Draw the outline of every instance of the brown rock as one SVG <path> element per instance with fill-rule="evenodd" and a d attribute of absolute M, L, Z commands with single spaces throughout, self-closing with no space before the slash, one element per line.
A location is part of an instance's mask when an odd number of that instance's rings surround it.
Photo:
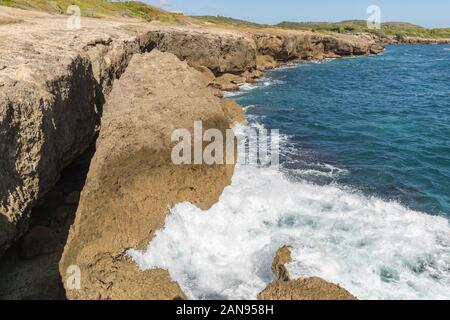
<path fill-rule="evenodd" d="M 162 228 L 169 208 L 178 203 L 188 201 L 206 210 L 216 202 L 224 189 L 230 182 L 234 166 L 218 165 L 174 165 L 171 160 L 172 147 L 176 144 L 170 140 L 174 130 L 185 128 L 192 132 L 195 121 L 203 121 L 203 129 L 216 128 L 223 132 L 231 126 L 222 109 L 222 102 L 202 82 L 202 74 L 170 54 L 155 50 L 148 54 L 134 56 L 122 77 L 115 83 L 104 109 L 101 131 L 97 143 L 97 150 L 92 160 L 86 184 L 82 192 L 78 209 L 60 265 L 60 272 L 65 284 L 67 278 L 66 269 L 73 264 L 79 266 L 83 278 L 81 290 L 66 290 L 69 299 L 102 298 L 124 299 L 137 297 L 148 299 L 174 299 L 184 296 L 177 284 L 171 281 L 167 272 L 160 270 L 141 271 L 124 258 L 129 248 L 146 248 L 155 231 Z"/>
<path fill-rule="evenodd" d="M 261 78 L 264 74 L 264 72 L 257 69 L 253 70 L 250 70 L 243 73 L 242 76 L 248 84 L 249 83 L 256 83 L 257 81 L 257 79 Z"/>
<path fill-rule="evenodd" d="M 20 254 L 22 258 L 27 259 L 31 259 L 38 256 L 45 254 L 49 254 L 55 252 L 61 248 L 61 244 L 58 240 L 58 236 L 52 229 L 45 227 L 40 226 L 36 226 L 31 229 L 24 237 L 21 245 L 21 249 Z"/>
<path fill-rule="evenodd" d="M 182 60 L 187 60 L 190 66 L 196 67 L 205 66 L 214 72 L 214 74 L 233 73 L 241 73 L 248 69 L 256 67 L 256 46 L 251 36 L 245 33 L 228 31 L 217 29 L 213 31 L 209 30 L 200 30 L 184 28 L 185 29 L 157 30 L 151 33 L 143 35 L 144 41 L 148 47 L 155 48 L 163 52 L 169 52 L 174 54 Z"/>
<path fill-rule="evenodd" d="M 0 46 L 1 65 L 0 78 L 0 154 L 9 156 L 0 157 L 0 167 L 2 174 L 0 181 L 0 255 L 27 231 L 31 209 L 40 203 L 55 185 L 62 170 L 88 148 L 94 141 L 97 135 L 105 99 L 113 87 L 114 81 L 124 73 L 133 54 L 157 49 L 175 54 L 178 58 L 197 68 L 206 67 L 215 75 L 227 73 L 239 74 L 256 69 L 257 65 L 269 68 L 273 61 L 284 62 L 296 59 L 310 59 L 331 54 L 340 55 L 375 53 L 380 52 L 388 39 L 380 39 L 370 35 L 352 35 L 323 34 L 299 31 L 266 30 L 262 32 L 230 30 L 215 28 L 184 26 L 167 26 L 123 20 L 114 20 L 83 18 L 83 28 L 75 31 L 66 28 L 67 17 L 1 7 L 0 20 L 7 21 L 20 19 L 20 23 L 5 23 L 0 30 L 1 43 L 6 45 Z M 225 81 L 215 86 L 227 90 L 238 90 L 236 81 Z M 418 39 L 392 38 L 394 42 L 414 42 Z M 253 80 L 247 76 L 241 82 Z M 221 96 L 217 88 L 214 95 Z"/>
<path fill-rule="evenodd" d="M 223 109 L 225 115 L 231 124 L 239 123 L 244 125 L 247 124 L 247 121 L 244 114 L 242 107 L 233 100 L 227 99 L 226 99 L 222 101 Z"/>
<path fill-rule="evenodd" d="M 286 264 L 292 262 L 290 247 L 286 246 L 284 246 L 278 250 L 272 264 L 272 271 L 275 276 L 276 280 L 284 281 L 288 281 L 290 280 L 290 276 L 288 271 L 286 267 L 285 266 Z"/>
<path fill-rule="evenodd" d="M 241 84 L 245 83 L 245 79 L 242 77 L 237 75 L 226 73 L 216 78 L 213 83 L 213 87 L 219 89 L 223 91 L 238 91 L 239 89 L 239 84 Z"/>
<path fill-rule="evenodd" d="M 322 279 L 316 277 L 304 279 L 291 280 L 285 264 L 292 261 L 290 249 L 287 245 L 278 250 L 272 264 L 272 270 L 277 280 L 268 285 L 258 296 L 258 300 L 358 300 L 346 290 L 342 288 L 338 285 L 332 284 Z"/>
<path fill-rule="evenodd" d="M 216 77 L 210 69 L 204 66 L 199 66 L 201 67 L 195 68 L 199 71 L 200 71 L 204 79 L 204 81 L 206 85 L 207 86 L 213 83 Z"/>
<path fill-rule="evenodd" d="M 258 55 L 256 58 L 257 69 L 261 71 L 263 71 L 269 69 L 273 69 L 277 67 L 279 65 L 278 64 L 271 55 Z"/>
<path fill-rule="evenodd" d="M 258 295 L 258 300 L 358 300 L 347 291 L 338 285 L 332 284 L 320 278 L 309 278 L 307 279 L 302 279 L 287 281 L 279 281 L 271 283 L 265 290 Z"/>

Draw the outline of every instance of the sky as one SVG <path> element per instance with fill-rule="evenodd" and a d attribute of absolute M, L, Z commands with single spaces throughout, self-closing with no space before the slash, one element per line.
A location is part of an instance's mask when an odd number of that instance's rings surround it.
<path fill-rule="evenodd" d="M 338 21 L 352 19 L 368 19 L 367 8 L 371 5 L 376 5 L 381 8 L 381 22 L 394 21 L 411 22 L 422 26 L 439 28 L 444 27 L 450 27 L 450 0 L 444 0 L 316 0 L 189 0 L 143 0 L 148 3 L 172 11 L 180 11 L 187 15 L 219 15 L 248 20 L 256 22 L 273 24 L 283 21 Z"/>

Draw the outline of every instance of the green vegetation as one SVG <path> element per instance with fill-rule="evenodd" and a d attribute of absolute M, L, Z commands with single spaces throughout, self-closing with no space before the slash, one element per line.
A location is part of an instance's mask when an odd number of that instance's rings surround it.
<path fill-rule="evenodd" d="M 244 20 L 241 20 L 228 17 L 218 16 L 193 16 L 194 19 L 204 22 L 217 25 L 231 25 L 237 27 L 242 27 L 259 28 L 270 27 L 272 26 L 260 24 Z"/>
<path fill-rule="evenodd" d="M 335 23 L 323 22 L 285 22 L 275 25 L 265 25 L 243 20 L 220 16 L 195 16 L 194 18 L 200 21 L 221 26 L 247 27 L 252 28 L 270 28 L 272 27 L 295 30 L 303 30 L 329 32 L 347 33 L 370 32 L 375 33 L 381 36 L 389 36 L 389 35 L 401 37 L 424 38 L 435 39 L 450 38 L 450 28 L 446 29 L 428 29 L 418 25 L 402 22 L 390 22 L 382 23 L 380 30 L 369 30 L 367 27 L 367 21 L 363 20 L 348 20 Z"/>
<path fill-rule="evenodd" d="M 450 28 L 446 29 L 428 29 L 414 24 L 401 22 L 392 22 L 382 23 L 380 30 L 371 30 L 367 28 L 367 22 L 364 20 L 349 20 L 335 23 L 321 22 L 283 22 L 275 26 L 280 28 L 298 30 L 326 31 L 333 32 L 346 33 L 369 32 L 375 33 L 379 35 L 386 36 L 391 35 L 401 37 L 426 38 L 434 39 L 445 38 L 450 38 Z"/>
<path fill-rule="evenodd" d="M 142 2 L 136 1 L 117 1 L 95 0 L 0 0 L 0 5 L 15 7 L 25 9 L 31 9 L 53 13 L 65 13 L 68 6 L 73 5 L 80 6 L 82 16 L 103 18 L 110 17 L 123 17 L 138 18 L 148 21 L 157 21 L 170 24 L 177 23 L 183 24 L 189 22 L 201 23 L 227 27 L 228 26 L 240 28 L 279 28 L 295 30 L 304 30 L 345 33 L 368 32 L 376 33 L 381 36 L 392 36 L 435 39 L 450 38 L 450 28 L 444 29 L 428 29 L 414 24 L 399 22 L 391 22 L 383 23 L 380 30 L 368 30 L 366 20 L 348 20 L 334 23 L 324 22 L 285 22 L 275 25 L 266 25 L 253 22 L 220 16 L 204 16 L 186 17 L 181 14 L 169 12 Z"/>
<path fill-rule="evenodd" d="M 52 13 L 65 13 L 69 5 L 76 5 L 80 7 L 82 16 L 102 18 L 111 17 L 122 17 L 139 18 L 148 21 L 159 21 L 169 23 L 183 22 L 185 18 L 182 14 L 171 13 L 156 7 L 137 1 L 123 1 L 119 2 L 115 1 L 95 0 L 8 0 L 0 0 L 0 5 L 26 9 L 32 9 Z"/>

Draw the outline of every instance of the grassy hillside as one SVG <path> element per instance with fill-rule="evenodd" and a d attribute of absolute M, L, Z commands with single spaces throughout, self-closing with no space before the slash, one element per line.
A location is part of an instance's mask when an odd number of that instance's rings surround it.
<path fill-rule="evenodd" d="M 340 31 L 338 29 L 349 31 L 363 31 L 367 29 L 367 22 L 364 20 L 347 20 L 339 22 L 334 23 L 326 22 L 282 22 L 276 26 L 292 29 L 315 30 Z M 424 29 L 423 27 L 409 23 L 397 22 L 388 22 L 382 24 L 382 30 L 407 30 Z"/>
<path fill-rule="evenodd" d="M 394 35 L 402 37 L 431 38 L 439 39 L 440 38 L 450 38 L 450 28 L 446 29 L 428 29 L 414 24 L 401 22 L 390 22 L 382 23 L 380 30 L 371 30 L 367 29 L 367 22 L 364 20 L 348 20 L 335 23 L 321 22 L 282 22 L 276 26 L 284 29 L 305 30 L 327 31 L 343 33 L 350 32 L 371 32 L 383 35 Z"/>
<path fill-rule="evenodd" d="M 237 27 L 244 27 L 257 28 L 270 27 L 269 25 L 265 25 L 252 22 L 244 20 L 236 19 L 228 17 L 218 16 L 192 16 L 197 20 L 203 22 L 220 26 L 223 25 L 231 25 Z"/>
<path fill-rule="evenodd" d="M 69 5 L 76 5 L 80 7 L 82 16 L 103 18 L 108 17 L 123 17 L 138 18 L 147 21 L 157 21 L 167 23 L 179 23 L 184 24 L 188 22 L 221 26 L 225 27 L 230 26 L 236 28 L 279 28 L 297 30 L 308 30 L 345 33 L 364 32 L 371 32 L 383 35 L 394 35 L 402 37 L 429 38 L 433 39 L 450 38 L 450 28 L 444 29 L 429 29 L 409 23 L 399 22 L 391 22 L 383 23 L 381 30 L 368 30 L 366 20 L 348 20 L 334 23 L 324 22 L 290 22 L 286 21 L 276 25 L 265 25 L 243 20 L 220 16 L 203 16 L 187 17 L 181 14 L 174 13 L 137 1 L 125 1 L 87 0 L 0 0 L 0 5 L 15 7 L 25 9 L 32 9 L 52 13 L 64 13 Z"/>
<path fill-rule="evenodd" d="M 335 23 L 323 22 L 285 22 L 275 25 L 265 25 L 238 19 L 220 16 L 194 16 L 196 20 L 220 26 L 227 26 L 255 28 L 267 28 L 271 27 L 295 30 L 307 30 L 346 33 L 371 32 L 383 35 L 395 35 L 401 37 L 428 38 L 434 39 L 445 38 L 450 38 L 450 28 L 446 29 L 428 29 L 418 25 L 402 22 L 390 22 L 382 23 L 381 30 L 371 30 L 367 29 L 367 20 L 348 20 Z"/>
<path fill-rule="evenodd" d="M 185 17 L 183 15 L 169 12 L 153 6 L 137 1 L 132 1 L 114 2 L 102 0 L 16 0 L 0 0 L 0 5 L 20 8 L 25 9 L 32 9 L 52 13 L 65 13 L 69 5 L 76 5 L 80 7 L 82 16 L 103 18 L 108 17 L 122 17 L 139 18 L 148 21 L 157 21 L 173 23 L 184 21 Z"/>

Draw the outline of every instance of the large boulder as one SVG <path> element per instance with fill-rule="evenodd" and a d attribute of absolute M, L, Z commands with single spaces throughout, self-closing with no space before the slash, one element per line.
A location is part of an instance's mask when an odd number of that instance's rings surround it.
<path fill-rule="evenodd" d="M 145 249 L 157 230 L 163 227 L 168 210 L 177 203 L 188 201 L 206 210 L 217 201 L 223 190 L 230 183 L 234 165 L 174 165 L 171 160 L 172 147 L 171 134 L 176 129 L 186 128 L 192 133 L 195 121 L 203 121 L 203 129 L 216 128 L 223 132 L 231 126 L 230 121 L 224 113 L 222 102 L 205 83 L 202 74 L 172 54 L 154 50 L 150 53 L 134 56 L 123 76 L 116 81 L 104 109 L 100 134 L 97 143 L 97 150 L 92 160 L 86 184 L 82 192 L 78 209 L 60 265 L 60 271 L 65 285 L 69 277 L 68 268 L 74 265 L 79 267 L 82 275 L 81 288 L 76 290 L 66 287 L 68 297 L 72 299 L 122 299 L 126 298 L 173 299 L 185 297 L 178 286 L 171 281 L 166 270 L 155 270 L 141 271 L 127 258 L 127 250 L 131 248 Z M 131 282 L 126 279 L 136 279 Z"/>

